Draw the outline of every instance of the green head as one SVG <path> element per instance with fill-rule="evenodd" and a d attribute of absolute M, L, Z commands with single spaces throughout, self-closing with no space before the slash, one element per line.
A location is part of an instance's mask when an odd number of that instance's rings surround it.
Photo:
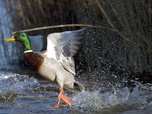
<path fill-rule="evenodd" d="M 14 40 L 22 43 L 25 48 L 25 52 L 27 50 L 31 50 L 31 46 L 29 38 L 27 34 L 23 32 L 16 32 L 16 33 L 11 36 L 11 37 L 3 39 L 6 41 L 14 41 Z"/>

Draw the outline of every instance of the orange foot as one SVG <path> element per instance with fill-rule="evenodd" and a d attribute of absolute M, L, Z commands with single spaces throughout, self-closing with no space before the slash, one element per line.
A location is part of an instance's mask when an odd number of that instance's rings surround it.
<path fill-rule="evenodd" d="M 71 99 L 67 97 L 64 95 L 63 94 L 63 88 L 59 87 L 59 93 L 56 103 L 54 107 L 55 108 L 53 109 L 58 108 L 59 104 L 61 99 L 67 103 L 69 105 L 71 105 Z"/>

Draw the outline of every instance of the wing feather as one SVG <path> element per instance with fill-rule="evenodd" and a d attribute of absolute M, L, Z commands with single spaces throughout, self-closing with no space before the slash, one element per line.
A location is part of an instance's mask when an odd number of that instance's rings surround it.
<path fill-rule="evenodd" d="M 42 37 L 44 36 L 38 35 L 36 36 L 29 36 L 30 42 L 31 42 L 31 46 L 33 51 L 38 52 L 45 50 L 47 45 L 46 46 L 45 39 Z"/>
<path fill-rule="evenodd" d="M 81 29 L 72 31 L 67 31 L 59 33 L 53 33 L 48 35 L 47 40 L 47 48 L 48 52 L 50 50 L 54 52 L 56 52 L 51 49 L 55 49 L 53 50 L 57 49 L 58 51 L 58 53 L 62 53 L 65 57 L 69 57 L 75 55 L 77 52 L 79 48 L 79 44 L 81 44 L 80 39 L 82 39 L 82 33 L 84 32 L 85 28 Z"/>

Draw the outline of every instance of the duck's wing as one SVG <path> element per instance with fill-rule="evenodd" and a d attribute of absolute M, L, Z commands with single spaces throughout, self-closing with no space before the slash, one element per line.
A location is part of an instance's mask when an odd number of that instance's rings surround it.
<path fill-rule="evenodd" d="M 60 46 L 61 52 L 62 52 L 64 56 L 68 57 L 72 56 L 76 54 L 79 48 L 79 46 L 80 42 L 81 44 L 80 39 L 82 39 L 82 35 L 85 29 L 83 27 L 83 29 L 72 31 L 62 32 L 64 33 L 60 34 L 60 38 L 57 40 L 59 41 L 57 41 Z"/>
<path fill-rule="evenodd" d="M 53 33 L 48 35 L 47 40 L 47 51 L 46 53 L 48 57 L 53 58 L 62 64 L 63 67 L 70 72 L 74 74 L 75 74 L 75 66 L 74 62 L 73 55 L 76 54 L 79 48 L 79 44 L 81 43 L 80 40 L 82 37 L 83 31 L 84 33 L 85 28 L 81 29 L 72 31 L 67 31 L 59 33 Z"/>
<path fill-rule="evenodd" d="M 79 48 L 78 44 L 79 45 L 81 43 L 80 40 L 82 37 L 82 33 L 84 32 L 85 28 L 81 29 L 72 31 L 67 31 L 59 33 L 53 33 L 48 35 L 47 42 L 48 43 L 47 48 L 48 52 L 50 48 L 48 47 L 54 46 L 51 48 L 55 48 L 55 50 L 57 50 L 61 52 L 65 57 L 70 57 L 77 53 L 77 52 Z M 54 45 L 49 45 L 52 44 Z"/>
<path fill-rule="evenodd" d="M 40 52 L 46 49 L 47 44 L 45 40 L 47 39 L 44 39 L 44 37 L 40 35 L 36 35 L 38 36 L 29 36 L 29 37 L 31 44 L 32 50 L 36 52 Z"/>

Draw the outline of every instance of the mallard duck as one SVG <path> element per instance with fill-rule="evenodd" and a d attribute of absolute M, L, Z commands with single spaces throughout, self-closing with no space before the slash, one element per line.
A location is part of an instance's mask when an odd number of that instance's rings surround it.
<path fill-rule="evenodd" d="M 74 89 L 74 86 L 77 86 L 81 91 L 85 89 L 83 85 L 76 81 L 75 81 L 74 77 L 75 73 L 75 68 L 73 56 L 77 51 L 79 49 L 78 46 L 78 44 L 80 44 L 79 38 L 80 39 L 83 37 L 78 37 L 84 30 L 85 29 L 81 29 L 79 30 L 71 31 L 67 31 L 59 33 L 53 33 L 48 35 L 47 40 L 47 49 L 41 52 L 36 52 L 32 50 L 31 45 L 32 39 L 31 37 L 31 41 L 26 33 L 22 32 L 18 32 L 12 35 L 11 37 L 3 39 L 6 41 L 12 41 L 14 40 L 20 42 L 24 47 L 24 53 L 25 57 L 31 66 L 43 76 L 49 80 L 57 82 L 57 83 L 59 86 L 59 92 L 57 100 L 55 105 L 54 108 L 57 108 L 59 105 L 61 99 L 67 103 L 67 104 L 71 105 L 71 100 L 63 94 L 63 88 L 70 89 L 68 90 Z M 37 47 L 37 43 L 35 46 Z"/>

